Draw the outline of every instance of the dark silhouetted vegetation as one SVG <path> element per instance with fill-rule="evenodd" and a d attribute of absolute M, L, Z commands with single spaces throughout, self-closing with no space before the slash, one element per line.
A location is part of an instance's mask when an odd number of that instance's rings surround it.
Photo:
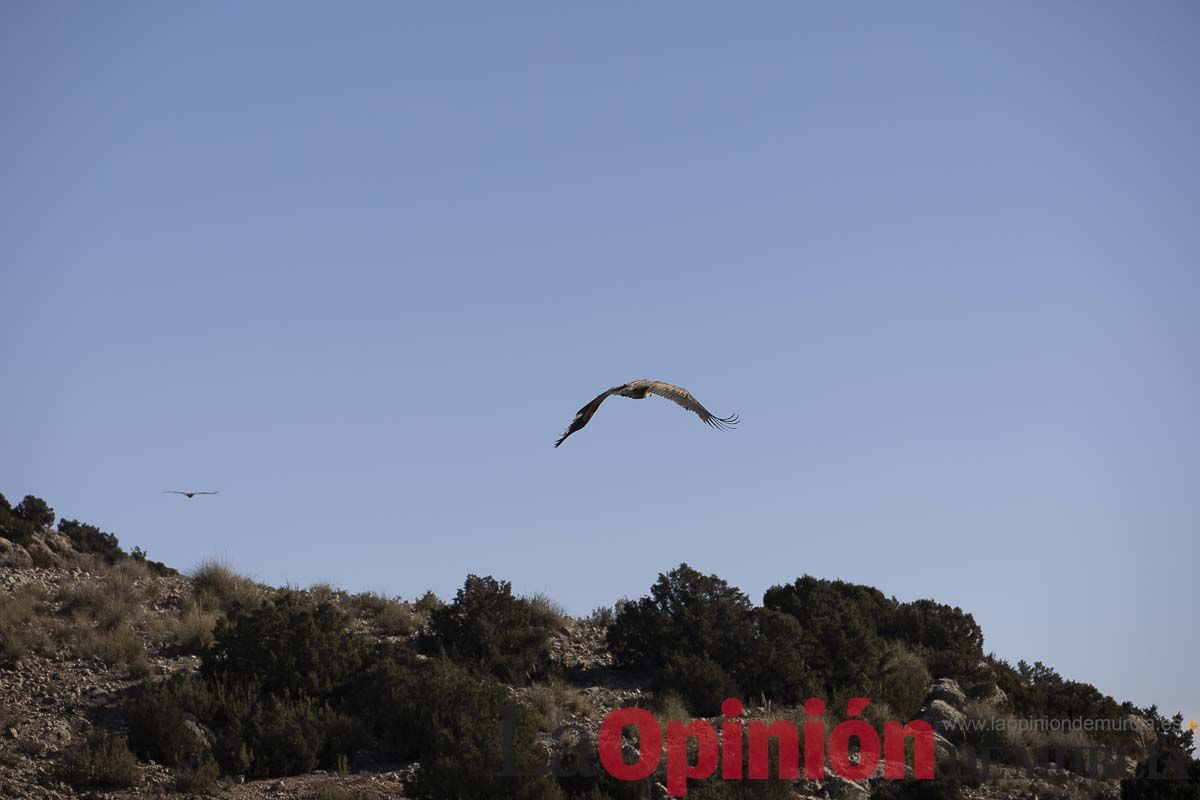
<path fill-rule="evenodd" d="M 545 673 L 549 666 L 549 636 L 558 620 L 555 611 L 513 595 L 509 583 L 492 578 L 469 575 L 452 603 L 433 610 L 430 623 L 432 642 L 452 660 L 484 671 L 507 683 L 524 684 Z"/>
<path fill-rule="evenodd" d="M 302 694 L 317 698 L 326 698 L 343 686 L 361 668 L 367 648 L 361 638 L 348 636 L 347 616 L 330 603 L 313 604 L 303 593 L 286 590 L 270 602 L 243 613 L 232 623 L 223 619 L 217 625 L 214 644 L 204 658 L 203 671 L 208 676 L 236 682 L 258 682 L 264 692 Z"/>
<path fill-rule="evenodd" d="M 30 506 L 36 504 L 45 507 L 45 502 L 36 497 L 28 496 L 14 509 L 3 495 L 0 495 L 0 536 L 16 544 L 23 545 L 29 542 L 32 536 L 38 530 L 38 524 L 27 519 L 25 515 L 29 513 Z"/>
<path fill-rule="evenodd" d="M 646 597 L 620 605 L 607 636 L 619 666 L 650 673 L 659 692 L 678 692 L 695 714 L 714 715 L 724 696 L 763 697 L 791 705 L 814 693 L 830 698 L 857 694 L 877 697 L 899 711 L 915 714 L 924 698 L 933 664 L 973 665 L 982 658 L 982 636 L 972 618 L 959 610 L 926 601 L 904 605 L 869 587 L 807 577 L 767 590 L 762 607 L 754 607 L 746 595 L 715 575 L 703 575 L 685 564 L 659 577 Z"/>
<path fill-rule="evenodd" d="M 56 518 L 55 512 L 43 499 L 27 494 L 20 503 L 12 509 L 13 516 L 32 525 L 36 528 L 49 527 L 53 525 Z"/>

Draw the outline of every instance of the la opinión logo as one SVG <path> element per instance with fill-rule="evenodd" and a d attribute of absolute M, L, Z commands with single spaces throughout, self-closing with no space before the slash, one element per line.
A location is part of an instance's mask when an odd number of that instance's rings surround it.
<path fill-rule="evenodd" d="M 882 761 L 884 779 L 898 780 L 906 778 L 906 741 L 913 740 L 912 777 L 923 780 L 934 779 L 935 747 L 933 728 L 926 721 L 884 722 L 882 735 L 867 721 L 861 718 L 871 698 L 850 698 L 846 708 L 847 719 L 827 731 L 824 701 L 814 697 L 803 702 L 803 709 L 808 719 L 801 728 L 786 719 L 769 722 L 741 719 L 745 711 L 741 700 L 729 697 L 721 705 L 720 735 L 708 720 L 668 721 L 664 725 L 645 708 L 625 707 L 611 711 L 603 721 L 598 734 L 597 749 L 601 766 L 614 778 L 627 781 L 642 781 L 657 772 L 665 756 L 666 791 L 673 797 L 686 797 L 688 780 L 710 778 L 719 771 L 721 780 L 765 780 L 770 778 L 770 742 L 774 739 L 777 755 L 776 778 L 790 781 L 799 779 L 802 749 L 804 778 L 818 780 L 825 777 L 827 760 L 834 774 L 853 782 L 875 776 Z M 625 731 L 635 734 L 637 759 L 626 761 Z M 558 774 L 552 766 L 548 774 Z"/>
<path fill-rule="evenodd" d="M 722 780 L 743 780 L 743 763 L 749 780 L 769 779 L 769 740 L 775 739 L 778 755 L 777 778 L 788 780 L 799 779 L 801 735 L 796 725 L 786 720 L 742 722 L 743 704 L 736 698 L 727 698 L 722 705 L 721 737 L 707 720 L 667 721 L 664 732 L 657 719 L 643 708 L 620 708 L 607 715 L 598 734 L 598 750 L 602 766 L 615 778 L 632 781 L 645 779 L 657 770 L 662 759 L 665 739 L 667 790 L 672 797 L 685 797 L 688 779 L 709 779 L 719 768 Z M 826 755 L 834 773 L 848 780 L 860 780 L 874 776 L 882 758 L 884 779 L 905 778 L 905 741 L 914 740 L 913 776 L 918 779 L 934 778 L 935 747 L 932 728 L 926 721 L 884 722 L 883 738 L 869 722 L 858 718 L 871 702 L 869 698 L 850 698 L 845 711 L 850 718 L 835 726 L 826 741 L 825 702 L 812 697 L 802 705 L 809 720 L 803 724 L 803 747 L 804 777 L 811 779 L 824 779 Z M 626 763 L 622 744 L 625 730 L 631 727 L 637 732 L 638 760 Z M 857 760 L 851 759 L 851 740 L 858 741 Z M 694 741 L 695 761 L 689 760 L 688 752 Z"/>

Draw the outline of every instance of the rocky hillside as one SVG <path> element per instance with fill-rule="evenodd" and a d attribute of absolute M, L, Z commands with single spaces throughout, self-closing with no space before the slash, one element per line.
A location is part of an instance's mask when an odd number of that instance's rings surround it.
<path fill-rule="evenodd" d="M 521 733 L 530 736 L 534 763 L 556 756 L 568 764 L 579 743 L 593 743 L 603 717 L 614 708 L 639 704 L 665 720 L 702 716 L 676 691 L 665 691 L 661 674 L 628 668 L 608 610 L 586 620 L 565 617 L 543 598 L 508 599 L 531 620 L 488 635 L 508 660 L 487 662 L 472 649 L 481 629 L 470 593 L 487 591 L 491 605 L 508 587 L 474 578 L 450 606 L 430 595 L 410 601 L 344 592 L 322 584 L 302 591 L 261 586 L 218 564 L 206 564 L 184 577 L 138 557 L 99 558 L 62 533 L 38 526 L 19 543 L 0 537 L 0 798 L 126 797 L 213 794 L 234 798 L 341 798 L 477 796 L 442 780 L 437 750 L 396 743 L 391 722 L 353 704 L 365 684 L 369 706 L 437 706 L 442 678 L 429 665 L 465 661 L 508 680 L 485 679 L 521 710 Z M 1122 776 L 1130 776 L 1155 745 L 1154 726 L 1139 713 L 1127 712 L 1125 740 L 1137 745 L 1100 780 L 1069 771 L 1061 753 L 1095 743 L 1081 734 L 977 733 L 969 723 L 1014 717 L 1013 701 L 996 681 L 979 678 L 997 667 L 984 658 L 969 669 L 969 686 L 949 676 L 926 680 L 916 712 L 937 730 L 939 775 L 964 770 L 936 796 L 976 798 L 1119 797 Z M 764 786 L 764 797 L 910 797 L 883 780 L 855 782 L 833 778 Z M 303 651 L 298 664 L 275 662 L 285 688 L 271 689 L 275 675 L 261 667 L 261 657 L 276 658 L 287 643 L 266 643 L 283 626 L 288 641 L 311 639 L 322 660 L 360 653 L 330 686 L 309 685 L 328 668 Z M 1059 757 L 1039 764 L 993 763 L 985 780 L 970 768 L 968 755 L 984 744 L 1047 746 Z M 764 696 L 747 698 L 747 718 L 804 720 L 798 707 Z M 546 630 L 545 646 L 521 643 L 537 653 L 510 675 L 504 672 L 521 651 L 502 637 L 540 626 Z M 323 731 L 309 761 L 287 759 L 301 746 L 282 742 L 305 741 L 304 718 Z M 257 671 L 242 711 L 234 712 L 238 670 L 250 662 Z M 665 796 L 662 766 L 651 778 L 622 796 Z M 290 716 L 268 717 L 305 692 L 324 700 Z M 572 796 L 570 780 L 533 792 L 538 797 Z M 618 796 L 612 785 L 584 785 L 578 797 Z M 477 672 L 465 672 L 448 695 L 475 691 Z M 725 797 L 727 787 L 698 785 L 690 796 Z M 498 738 L 500 730 L 481 705 L 496 698 L 471 699 Z M 416 694 L 403 695 L 406 669 L 418 676 Z M 836 703 L 831 703 L 829 725 L 837 723 Z"/>

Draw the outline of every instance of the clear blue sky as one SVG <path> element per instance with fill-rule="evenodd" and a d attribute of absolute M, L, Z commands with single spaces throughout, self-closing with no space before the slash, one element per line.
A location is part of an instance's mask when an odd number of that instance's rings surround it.
<path fill-rule="evenodd" d="M 330 581 L 357 590 L 451 595 L 468 571 L 510 579 L 518 592 L 548 592 L 576 614 L 646 590 L 657 573 L 684 561 L 727 578 L 752 594 L 805 573 L 872 584 L 904 600 L 927 596 L 972 610 L 999 656 L 1042 660 L 1119 697 L 1200 716 L 1196 637 L 1200 462 L 1200 6 L 1192 2 L 809 5 L 585 4 L 11 3 L 0 5 L 0 357 L 0 492 L 43 495 L 64 515 L 94 522 L 182 569 L 217 555 L 268 583 Z M 737 432 L 715 433 L 661 399 L 612 401 L 558 451 L 550 446 L 577 408 L 609 385 L 646 375 L 686 385 L 714 412 L 742 414 Z M 220 496 L 189 501 L 159 492 L 171 488 L 221 489 Z"/>

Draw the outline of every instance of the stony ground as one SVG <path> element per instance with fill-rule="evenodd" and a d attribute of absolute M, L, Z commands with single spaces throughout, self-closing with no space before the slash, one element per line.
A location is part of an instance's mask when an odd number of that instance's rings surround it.
<path fill-rule="evenodd" d="M 177 773 L 155 763 L 142 763 L 143 781 L 135 788 L 108 792 L 78 791 L 56 779 L 56 765 L 70 745 L 84 740 L 92 727 L 115 721 L 117 707 L 139 684 L 178 672 L 198 670 L 200 658 L 180 651 L 179 637 L 187 628 L 180 623 L 194 594 L 189 577 L 140 574 L 132 580 L 144 601 L 132 627 L 140 646 L 132 657 L 114 658 L 101 647 L 94 653 L 78 644 L 94 621 L 72 609 L 72 597 L 92 589 L 107 590 L 109 569 L 70 555 L 69 546 L 48 536 L 33 549 L 40 567 L 27 562 L 11 543 L 0 539 L 0 608 L 15 608 L 21 597 L 39 597 L 41 618 L 51 621 L 47 635 L 12 668 L 0 669 L 0 798 L 31 798 L 180 796 Z M 639 700 L 647 688 L 614 669 L 604 641 L 604 627 L 586 621 L 566 619 L 551 644 L 553 658 L 563 666 L 567 681 L 550 686 L 513 688 L 513 695 L 527 703 L 543 706 L 555 732 L 544 736 L 546 747 L 582 734 L 593 737 L 607 711 Z M 370 764 L 366 758 L 350 775 L 336 775 L 320 772 L 298 777 L 245 782 L 239 777 L 222 780 L 212 793 L 231 798 L 401 798 L 414 765 Z M 1093 781 L 1044 770 L 1032 778 L 1015 769 L 995 767 L 990 782 L 963 792 L 969 798 L 1117 797 L 1117 783 Z M 824 783 L 797 783 L 797 797 L 867 798 L 870 787 L 832 778 Z M 960 691 L 944 683 L 932 687 L 926 713 L 931 720 L 961 711 Z M 321 587 L 336 602 L 346 601 L 347 596 Z M 747 710 L 751 716 L 770 717 L 768 709 Z M 953 746 L 941 739 L 939 750 L 953 752 Z M 359 620 L 365 634 L 371 627 Z"/>

